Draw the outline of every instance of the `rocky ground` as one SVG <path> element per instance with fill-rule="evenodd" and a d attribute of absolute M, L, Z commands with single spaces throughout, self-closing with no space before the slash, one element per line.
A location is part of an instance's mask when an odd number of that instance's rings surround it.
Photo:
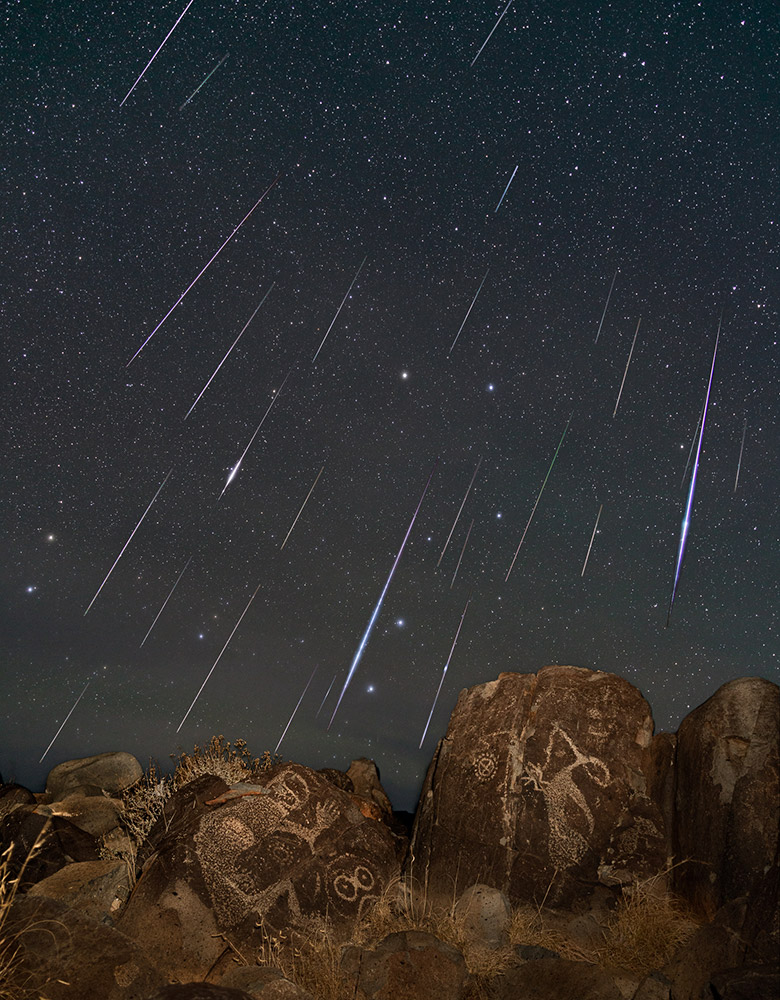
<path fill-rule="evenodd" d="M 394 814 L 371 760 L 355 760 L 346 771 L 317 770 L 270 758 L 252 759 L 246 747 L 215 738 L 208 747 L 181 757 L 172 779 L 147 771 L 128 753 L 112 752 L 60 764 L 50 772 L 44 794 L 0 783 L 0 998 L 140 1000 L 229 998 L 342 1000 L 623 1000 L 747 1000 L 780 996 L 778 885 L 780 794 L 780 689 L 769 681 L 746 677 L 725 685 L 684 720 L 677 734 L 654 734 L 650 708 L 633 685 L 616 676 L 574 667 L 547 667 L 534 674 L 502 674 L 494 681 L 463 691 L 428 770 L 411 832 Z"/>

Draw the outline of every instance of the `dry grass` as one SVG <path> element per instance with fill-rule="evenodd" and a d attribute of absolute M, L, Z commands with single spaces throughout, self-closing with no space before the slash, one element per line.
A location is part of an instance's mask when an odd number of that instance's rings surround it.
<path fill-rule="evenodd" d="M 32 973 L 22 965 L 24 936 L 37 925 L 33 924 L 26 926 L 9 928 L 9 917 L 27 866 L 41 850 L 50 825 L 47 821 L 14 876 L 12 866 L 14 843 L 10 844 L 0 856 L 0 1000 L 25 1000 L 38 995 L 37 990 L 32 991 L 33 983 Z"/>
<path fill-rule="evenodd" d="M 192 753 L 180 752 L 179 756 L 171 755 L 176 764 L 172 780 L 174 790 L 204 774 L 216 775 L 230 784 L 249 781 L 254 772 L 268 770 L 276 764 L 281 762 L 282 758 L 265 751 L 261 758 L 253 758 L 245 741 L 238 738 L 233 745 L 221 735 L 215 736 L 202 748 L 196 745 Z"/>

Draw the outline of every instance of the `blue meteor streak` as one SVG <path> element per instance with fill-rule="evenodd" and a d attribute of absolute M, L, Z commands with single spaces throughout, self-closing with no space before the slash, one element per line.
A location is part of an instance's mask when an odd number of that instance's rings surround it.
<path fill-rule="evenodd" d="M 331 727 L 344 695 L 351 681 L 368 641 L 369 637 L 398 564 L 429 486 L 438 463 L 438 458 L 434 465 L 410 523 L 381 594 L 365 631 L 363 635 L 329 722 L 327 729 Z"/>
<path fill-rule="evenodd" d="M 717 331 L 715 344 L 706 395 L 702 413 L 701 424 L 696 453 L 681 530 L 674 580 L 667 617 L 666 626 L 668 628 L 678 585 L 681 567 L 690 525 L 692 506 L 707 413 L 722 321 L 722 312 Z"/>

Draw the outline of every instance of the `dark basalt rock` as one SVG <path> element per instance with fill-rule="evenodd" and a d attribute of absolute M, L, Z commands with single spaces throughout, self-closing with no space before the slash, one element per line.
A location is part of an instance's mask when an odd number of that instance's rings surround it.
<path fill-rule="evenodd" d="M 545 667 L 536 674 L 501 674 L 497 680 L 461 692 L 444 739 L 440 743 L 426 777 L 412 835 L 413 875 L 424 871 L 429 884 L 438 891 L 449 892 L 456 872 L 460 887 L 480 880 L 506 892 L 512 901 L 547 899 L 548 905 L 565 906 L 600 883 L 618 886 L 634 878 L 651 876 L 664 868 L 669 846 L 661 810 L 648 793 L 648 753 L 654 726 L 649 707 L 637 689 L 617 676 L 578 667 Z"/>

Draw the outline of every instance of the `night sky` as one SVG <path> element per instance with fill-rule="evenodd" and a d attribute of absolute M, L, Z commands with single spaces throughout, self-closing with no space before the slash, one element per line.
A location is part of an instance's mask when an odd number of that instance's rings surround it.
<path fill-rule="evenodd" d="M 0 772 L 37 790 L 60 760 L 123 749 L 147 763 L 221 734 L 272 751 L 316 666 L 317 670 L 279 752 L 306 765 L 346 767 L 354 756 L 375 758 L 395 807 L 413 808 L 425 769 L 461 688 L 556 662 L 616 672 L 638 686 L 652 706 L 657 729 L 670 729 L 726 681 L 746 674 L 778 680 L 778 451 L 776 354 L 778 315 L 778 16 L 776 2 L 492 3 L 488 2 L 193 2 L 129 96 L 122 102 L 187 3 L 86 3 L 7 3 L 2 27 L 3 225 L 0 289 L 5 347 Z M 718 324 L 720 333 L 687 540 L 670 627 L 665 626 Z M 326 728 L 430 476 L 430 484 L 330 731 Z M 465 606 L 472 594 L 422 751 L 417 748 Z M 257 593 L 180 732 L 176 730 L 257 587 Z M 188 417 L 187 412 L 266 294 L 266 299 Z M 93 604 L 89 604 L 136 526 L 137 530 Z M 83 696 L 41 764 L 38 760 L 83 692 Z M 479 469 L 439 565 L 439 559 L 478 464 Z M 324 466 L 283 550 L 280 545 Z M 265 415 L 236 475 L 219 495 Z"/>

